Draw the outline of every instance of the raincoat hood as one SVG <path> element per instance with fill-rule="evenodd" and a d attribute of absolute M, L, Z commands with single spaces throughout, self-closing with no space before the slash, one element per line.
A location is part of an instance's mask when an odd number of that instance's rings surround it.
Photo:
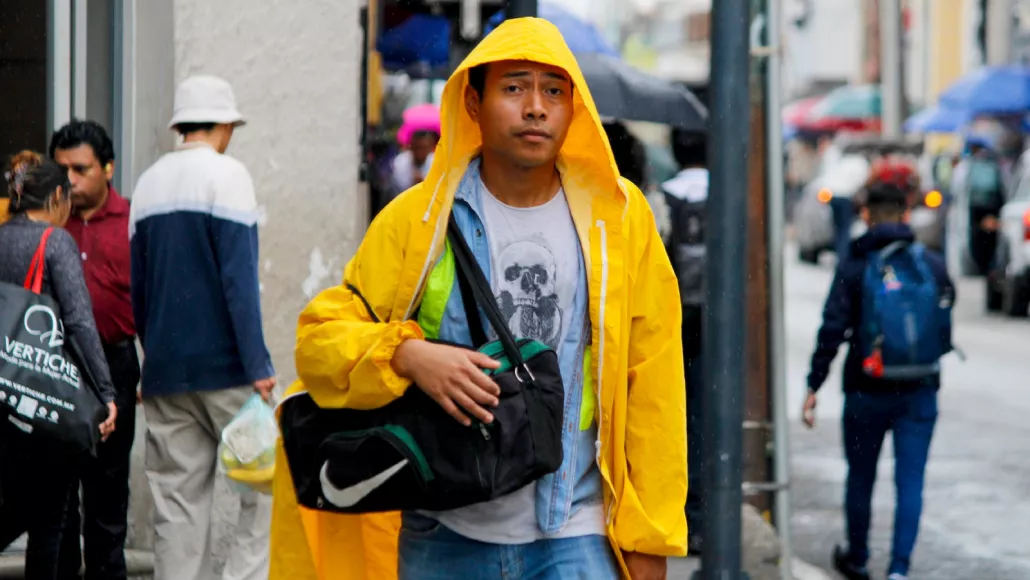
<path fill-rule="evenodd" d="M 479 153 L 482 145 L 480 130 L 465 109 L 464 96 L 468 82 L 468 71 L 480 65 L 502 61 L 523 60 L 554 66 L 565 71 L 572 81 L 574 109 L 570 129 L 559 155 L 558 166 L 565 184 L 590 183 L 595 194 L 610 194 L 618 203 L 626 200 L 618 182 L 619 172 L 588 86 L 575 58 L 555 24 L 539 18 L 520 18 L 506 21 L 484 38 L 451 75 L 443 92 L 441 106 L 441 137 L 426 182 L 435 186 L 433 201 L 444 191 L 453 194 L 469 161 Z"/>

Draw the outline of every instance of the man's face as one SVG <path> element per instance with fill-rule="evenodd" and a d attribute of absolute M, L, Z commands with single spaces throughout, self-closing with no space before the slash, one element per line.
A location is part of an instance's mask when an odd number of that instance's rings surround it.
<path fill-rule="evenodd" d="M 85 210 L 97 208 L 106 198 L 109 183 L 112 178 L 114 168 L 112 163 L 102 166 L 92 147 L 87 144 L 82 144 L 76 147 L 67 149 L 55 149 L 54 160 L 68 172 L 69 180 L 72 186 L 71 199 L 76 210 Z"/>
<path fill-rule="evenodd" d="M 484 150 L 501 155 L 518 167 L 531 168 L 555 161 L 567 135 L 573 116 L 572 84 L 567 73 L 557 67 L 526 61 L 503 61 L 488 64 L 484 92 L 480 95 L 470 87 L 465 91 L 466 109 L 471 117 L 480 127 Z"/>
<path fill-rule="evenodd" d="M 411 139 L 410 148 L 415 164 L 421 166 L 435 149 L 438 139 L 435 133 L 418 133 Z"/>

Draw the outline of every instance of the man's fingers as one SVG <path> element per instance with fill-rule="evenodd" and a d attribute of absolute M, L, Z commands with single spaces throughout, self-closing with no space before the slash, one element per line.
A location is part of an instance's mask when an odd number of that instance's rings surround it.
<path fill-rule="evenodd" d="M 500 362 L 478 351 L 469 351 L 469 361 L 471 362 L 479 368 L 484 369 L 496 369 L 500 367 Z"/>
<path fill-rule="evenodd" d="M 491 423 L 493 420 L 493 415 L 477 403 L 467 394 L 463 392 L 457 392 L 452 397 L 453 401 L 473 416 L 484 423 Z"/>
<path fill-rule="evenodd" d="M 499 403 L 497 396 L 486 390 L 482 384 L 478 382 L 472 377 L 468 382 L 463 385 L 464 392 L 474 401 L 479 404 L 491 408 L 496 407 Z M 482 371 L 473 371 L 478 374 L 482 376 Z"/>
<path fill-rule="evenodd" d="M 494 398 L 500 396 L 500 388 L 495 381 L 478 368 L 470 367 L 467 374 L 472 385 L 483 391 Z M 487 401 L 479 401 L 484 403 Z"/>
<path fill-rule="evenodd" d="M 471 426 L 471 420 L 465 414 L 461 412 L 453 401 L 446 395 L 441 395 L 438 397 L 433 397 L 444 410 L 447 413 L 460 423 L 466 426 Z"/>

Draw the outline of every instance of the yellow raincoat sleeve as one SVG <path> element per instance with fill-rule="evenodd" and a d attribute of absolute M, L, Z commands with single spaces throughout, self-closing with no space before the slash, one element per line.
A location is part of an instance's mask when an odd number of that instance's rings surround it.
<path fill-rule="evenodd" d="M 295 355 L 297 373 L 306 389 L 320 406 L 332 408 L 370 409 L 382 407 L 402 395 L 411 383 L 393 370 L 391 363 L 396 348 L 406 339 L 425 337 L 417 323 L 411 320 L 390 320 L 398 290 L 398 281 L 404 266 L 406 218 L 398 215 L 404 200 L 398 199 L 387 207 L 373 222 L 357 252 L 345 269 L 344 284 L 323 291 L 312 300 L 299 317 Z M 375 322 L 362 299 L 367 300 L 381 322 Z M 356 288 L 362 296 L 354 293 L 348 286 Z"/>
<path fill-rule="evenodd" d="M 687 492 L 687 460 L 685 384 L 681 332 L 681 307 L 677 279 L 643 194 L 631 186 L 628 216 L 632 237 L 629 244 L 636 262 L 629 272 L 633 282 L 631 295 L 628 366 L 628 397 L 625 448 L 631 485 L 625 487 L 615 524 L 617 540 L 622 551 L 669 556 L 684 556 L 687 548 L 687 527 L 684 509 Z M 660 426 L 660 436 L 656 436 L 655 426 Z"/>

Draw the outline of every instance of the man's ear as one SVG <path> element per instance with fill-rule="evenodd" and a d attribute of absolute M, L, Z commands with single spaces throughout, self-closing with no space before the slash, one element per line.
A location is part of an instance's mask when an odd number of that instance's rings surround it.
<path fill-rule="evenodd" d="M 113 180 L 114 172 L 114 165 L 113 161 L 107 163 L 104 167 L 105 177 L 108 182 L 110 182 Z"/>
<path fill-rule="evenodd" d="M 474 122 L 478 123 L 478 117 L 480 105 L 480 95 L 472 86 L 466 85 L 465 89 L 464 100 L 466 111 L 470 117 Z"/>

